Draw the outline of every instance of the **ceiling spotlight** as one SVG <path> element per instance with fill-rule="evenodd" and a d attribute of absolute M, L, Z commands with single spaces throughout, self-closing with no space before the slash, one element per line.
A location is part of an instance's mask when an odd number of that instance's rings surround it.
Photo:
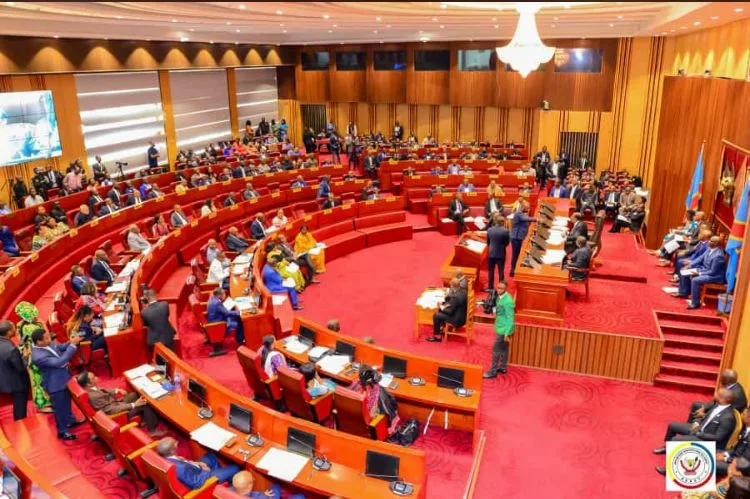
<path fill-rule="evenodd" d="M 697 26 L 701 25 L 701 22 L 700 21 L 696 21 L 692 24 L 695 26 Z"/>
<path fill-rule="evenodd" d="M 328 33 L 333 33 L 333 31 L 332 30 L 328 30 Z"/>
<path fill-rule="evenodd" d="M 379 22 L 383 19 L 379 16 L 374 19 L 378 22 Z"/>
<path fill-rule="evenodd" d="M 445 9 L 447 8 L 447 4 L 443 3 L 440 6 L 441 9 Z"/>
<path fill-rule="evenodd" d="M 554 21 L 558 21 L 560 19 L 558 17 L 554 17 L 553 19 Z"/>
<path fill-rule="evenodd" d="M 499 29 L 499 25 L 497 24 L 495 24 L 494 27 L 495 29 Z"/>
<path fill-rule="evenodd" d="M 373 33 L 376 34 L 378 33 L 378 30 L 373 30 Z"/>
<path fill-rule="evenodd" d="M 384 43 L 383 40 L 380 40 L 379 43 L 382 44 Z"/>
<path fill-rule="evenodd" d="M 324 14 L 322 17 L 325 19 L 329 19 L 331 17 L 327 14 Z"/>
<path fill-rule="evenodd" d="M 190 32 L 194 32 L 194 29 L 192 28 L 189 29 Z"/>
<path fill-rule="evenodd" d="M 227 20 L 226 25 L 231 25 L 232 24 L 231 21 L 228 21 Z"/>
<path fill-rule="evenodd" d="M 714 20 L 718 20 L 719 18 L 719 16 L 713 16 L 709 19 Z"/>
<path fill-rule="evenodd" d="M 243 10 L 247 7 L 243 4 L 240 4 L 239 7 L 239 9 L 243 9 Z"/>
<path fill-rule="evenodd" d="M 172 24 L 173 23 L 176 23 L 177 21 L 177 19 L 171 19 Z"/>
<path fill-rule="evenodd" d="M 420 41 L 424 42 L 423 43 L 428 41 L 429 40 L 425 37 L 420 38 Z"/>
<path fill-rule="evenodd" d="M 497 20 L 497 19 L 498 18 L 494 17 L 491 19 L 493 22 Z"/>
<path fill-rule="evenodd" d="M 55 40 L 56 39 L 59 39 L 59 35 L 54 35 Z"/>
<path fill-rule="evenodd" d="M 613 23 L 609 23 L 609 27 L 614 27 L 615 25 Z"/>
<path fill-rule="evenodd" d="M 212 40 L 209 41 L 210 44 L 214 44 L 214 41 Z"/>
<path fill-rule="evenodd" d="M 671 29 L 670 32 L 673 33 L 677 31 L 675 29 Z"/>
<path fill-rule="evenodd" d="M 419 32 L 420 35 L 425 32 L 420 29 Z"/>
<path fill-rule="evenodd" d="M 236 41 L 236 42 L 233 43 L 236 45 L 238 45 L 240 43 Z"/>
<path fill-rule="evenodd" d="M 339 25 L 335 24 L 334 23 L 333 28 L 337 28 L 338 26 Z"/>
<path fill-rule="evenodd" d="M 180 40 L 182 42 L 186 42 L 190 40 L 186 37 L 181 37 Z"/>
<path fill-rule="evenodd" d="M 119 16 L 116 16 L 117 19 L 123 19 L 123 16 L 117 15 Z"/>
<path fill-rule="evenodd" d="M 438 18 L 437 17 L 433 17 L 432 20 L 433 22 L 437 22 L 438 20 Z"/>
<path fill-rule="evenodd" d="M 551 28 L 556 28 L 556 24 L 551 24 Z"/>
<path fill-rule="evenodd" d="M 622 15 L 618 15 L 617 18 L 618 19 L 623 19 L 623 16 Z"/>
<path fill-rule="evenodd" d="M 286 30 L 282 30 L 282 33 L 286 33 L 289 32 L 285 29 Z"/>
<path fill-rule="evenodd" d="M 391 28 L 391 25 L 389 24 L 385 26 L 387 27 L 385 28 Z"/>
<path fill-rule="evenodd" d="M 661 32 L 660 35 L 663 36 L 667 35 L 667 32 Z"/>
<path fill-rule="evenodd" d="M 236 29 L 235 31 L 236 33 L 240 33 L 240 29 Z"/>
<path fill-rule="evenodd" d="M 15 6 L 15 2 L 6 2 L 6 5 L 11 7 L 14 6 Z"/>
<path fill-rule="evenodd" d="M 743 10 L 743 8 L 735 8 L 734 11 L 737 12 L 742 12 Z"/>
<path fill-rule="evenodd" d="M 571 8 L 571 4 L 570 3 L 567 3 L 563 4 L 563 6 L 565 9 L 569 9 Z"/>
<path fill-rule="evenodd" d="M 685 26 L 681 26 L 680 29 L 684 30 L 687 29 Z"/>
<path fill-rule="evenodd" d="M 284 23 L 280 23 L 279 25 L 280 27 L 284 27 L 286 25 Z"/>
<path fill-rule="evenodd" d="M 279 15 L 283 15 L 283 11 L 279 10 L 276 10 L 276 14 Z"/>

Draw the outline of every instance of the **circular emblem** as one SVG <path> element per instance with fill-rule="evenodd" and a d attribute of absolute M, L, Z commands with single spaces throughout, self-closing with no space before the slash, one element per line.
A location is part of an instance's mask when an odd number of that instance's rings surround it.
<path fill-rule="evenodd" d="M 667 460 L 668 465 L 667 469 L 669 478 L 676 484 L 686 489 L 696 489 L 701 487 L 707 483 L 714 474 L 715 468 L 714 455 L 704 446 L 697 442 L 685 442 L 685 443 L 675 447 L 670 453 Z"/>

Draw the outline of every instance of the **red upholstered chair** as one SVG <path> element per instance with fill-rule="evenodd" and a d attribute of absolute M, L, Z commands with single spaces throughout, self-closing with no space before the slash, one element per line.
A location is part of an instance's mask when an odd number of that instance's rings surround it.
<path fill-rule="evenodd" d="M 142 455 L 142 465 L 144 473 L 152 480 L 159 493 L 160 499 L 178 499 L 182 498 L 197 499 L 204 499 L 211 498 L 218 481 L 216 477 L 212 477 L 207 480 L 200 489 L 190 490 L 178 480 L 174 463 L 158 455 L 156 451 L 152 449 L 148 449 Z"/>
<path fill-rule="evenodd" d="M 68 341 L 68 337 L 66 329 L 63 323 L 58 318 L 57 312 L 54 311 L 49 314 L 47 324 L 49 332 L 54 335 L 54 339 L 58 342 L 63 343 Z"/>
<path fill-rule="evenodd" d="M 333 399 L 333 406 L 337 430 L 338 429 L 351 434 L 378 440 L 385 440 L 388 436 L 388 419 L 385 414 L 381 414 L 371 419 L 367 406 L 364 395 L 339 386 L 336 388 Z"/>
<path fill-rule="evenodd" d="M 189 305 L 204 334 L 206 338 L 206 343 L 212 344 L 213 350 L 209 355 L 213 357 L 226 354 L 226 351 L 221 349 L 226 333 L 226 321 L 208 323 L 206 317 L 206 303 L 201 302 L 195 294 L 191 294 L 188 298 Z"/>
<path fill-rule="evenodd" d="M 85 370 L 91 371 L 93 370 L 92 366 L 98 363 L 103 363 L 109 371 L 110 378 L 113 375 L 112 369 L 106 356 L 106 353 L 104 349 L 92 350 L 91 345 L 91 341 L 81 341 L 78 346 L 78 350 L 73 358 L 70 365 L 80 371 Z"/>
<path fill-rule="evenodd" d="M 88 392 L 79 385 L 74 376 L 68 382 L 67 387 L 73 402 L 87 419 L 91 421 L 97 411 L 90 405 Z M 113 419 L 112 420 L 116 423 L 123 426 L 129 423 L 127 412 L 123 411 L 106 417 Z M 140 421 L 140 417 L 136 417 L 131 421 L 136 423 Z"/>
<path fill-rule="evenodd" d="M 91 276 L 91 269 L 93 261 L 93 256 L 89 255 L 82 259 L 79 264 L 83 269 L 86 275 Z M 106 281 L 93 281 L 96 283 L 97 287 L 100 291 L 104 291 L 107 287 Z M 78 297 L 74 294 L 73 296 Z"/>
<path fill-rule="evenodd" d="M 256 400 L 260 398 L 274 402 L 278 406 L 282 399 L 281 387 L 279 382 L 278 377 L 269 377 L 261 365 L 261 358 L 256 352 L 244 346 L 240 346 L 237 351 L 238 358 L 247 381 L 254 393 Z"/>
<path fill-rule="evenodd" d="M 78 297 L 77 293 L 73 290 L 72 285 L 72 279 L 69 273 L 65 278 L 63 282 L 65 291 L 64 297 L 67 304 L 71 307 L 73 306 Z"/>
<path fill-rule="evenodd" d="M 282 391 L 284 400 L 291 413 L 296 416 L 314 422 L 321 423 L 327 420 L 331 416 L 333 396 L 332 391 L 326 394 L 317 398 L 313 398 L 306 389 L 304 378 L 300 372 L 285 366 L 280 366 L 277 371 L 277 375 Z"/>
<path fill-rule="evenodd" d="M 215 289 L 216 285 L 215 283 L 206 283 L 207 274 L 205 270 L 201 265 L 198 257 L 192 259 L 190 263 L 192 275 L 194 275 L 196 279 L 197 283 L 201 290 L 210 290 Z"/>
<path fill-rule="evenodd" d="M 54 295 L 53 302 L 54 310 L 57 314 L 57 316 L 61 321 L 66 322 L 70 319 L 73 314 L 73 310 L 71 306 L 64 300 L 63 296 L 63 292 L 58 292 Z"/>
<path fill-rule="evenodd" d="M 137 422 L 132 422 L 125 425 L 121 425 L 102 411 L 97 411 L 91 421 L 94 430 L 104 443 L 108 445 L 114 456 L 123 467 L 118 472 L 118 476 L 123 477 L 128 474 L 137 479 L 145 480 L 142 465 L 142 454 L 147 450 L 156 446 L 158 442 L 153 440 L 148 434 L 139 428 Z"/>
<path fill-rule="evenodd" d="M 111 241 L 107 240 L 100 245 L 99 249 L 104 250 L 110 260 L 110 264 L 115 271 L 118 272 L 122 269 L 118 267 L 124 267 L 131 258 L 132 260 L 132 254 L 121 254 L 115 251 Z"/>

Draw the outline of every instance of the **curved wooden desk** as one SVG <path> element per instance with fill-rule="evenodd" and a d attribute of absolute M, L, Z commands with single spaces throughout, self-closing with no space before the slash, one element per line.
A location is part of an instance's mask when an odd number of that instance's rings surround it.
<path fill-rule="evenodd" d="M 381 499 L 396 496 L 390 492 L 388 482 L 365 476 L 366 455 L 368 450 L 396 456 L 400 459 L 400 476 L 415 486 L 415 493 L 409 497 L 424 498 L 426 493 L 425 452 L 405 448 L 392 444 L 362 438 L 279 413 L 261 404 L 235 393 L 180 359 L 173 353 L 159 344 L 154 351 L 168 361 L 170 377 L 179 368 L 182 377 L 195 380 L 206 388 L 208 405 L 213 409 L 214 415 L 210 421 L 237 435 L 237 444 L 221 450 L 222 456 L 250 469 L 264 473 L 257 465 L 266 451 L 272 447 L 286 449 L 287 431 L 290 426 L 316 435 L 316 454 L 325 456 L 334 464 L 329 472 L 314 471 L 309 463 L 291 484 L 295 487 L 327 497 L 334 495 L 355 499 Z M 189 433 L 209 421 L 198 417 L 198 407 L 187 400 L 185 390 L 149 402 L 162 416 L 183 432 Z M 245 443 L 245 435 L 228 425 L 229 403 L 234 403 L 253 412 L 253 430 L 259 433 L 266 442 L 262 447 L 252 448 Z M 250 455 L 246 461 L 241 451 L 248 451 Z"/>
<path fill-rule="evenodd" d="M 415 417 L 423 423 L 427 420 L 431 412 L 435 411 L 433 423 L 438 426 L 443 425 L 447 414 L 447 428 L 473 432 L 476 440 L 479 418 L 479 405 L 482 383 L 482 366 L 435 359 L 393 350 L 367 343 L 362 340 L 331 331 L 314 322 L 295 315 L 294 319 L 293 334 L 298 334 L 301 324 L 316 332 L 316 346 L 323 346 L 333 349 L 339 339 L 355 346 L 355 361 L 382 368 L 385 355 L 397 357 L 407 361 L 406 377 L 419 376 L 426 380 L 426 384 L 422 386 L 412 386 L 404 379 L 393 378 L 397 383 L 397 387 L 389 390 L 399 401 L 399 412 L 402 418 Z M 464 370 L 464 387 L 475 391 L 470 397 L 458 397 L 452 389 L 439 387 L 437 383 L 437 367 L 445 367 Z M 276 349 L 295 363 L 300 364 L 309 361 L 307 353 L 295 354 L 285 349 L 283 341 L 276 341 Z M 357 379 L 357 373 L 347 374 L 346 370 L 338 374 L 329 373 L 317 368 L 322 374 L 347 386 Z"/>

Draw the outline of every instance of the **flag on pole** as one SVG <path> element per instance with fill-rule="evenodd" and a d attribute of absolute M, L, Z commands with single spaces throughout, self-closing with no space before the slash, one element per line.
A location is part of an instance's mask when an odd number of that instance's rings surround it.
<path fill-rule="evenodd" d="M 701 147 L 694 171 L 692 182 L 685 203 L 686 210 L 697 210 L 699 206 L 702 197 L 702 193 L 704 170 L 704 150 L 705 142 L 701 146 Z"/>
<path fill-rule="evenodd" d="M 748 216 L 748 208 L 750 193 L 750 181 L 746 181 L 743 189 L 743 193 L 739 203 L 736 209 L 734 222 L 733 222 L 726 248 L 729 258 L 726 274 L 727 286 L 727 292 L 730 293 L 734 290 L 739 261 L 739 257 L 743 244 Z"/>

